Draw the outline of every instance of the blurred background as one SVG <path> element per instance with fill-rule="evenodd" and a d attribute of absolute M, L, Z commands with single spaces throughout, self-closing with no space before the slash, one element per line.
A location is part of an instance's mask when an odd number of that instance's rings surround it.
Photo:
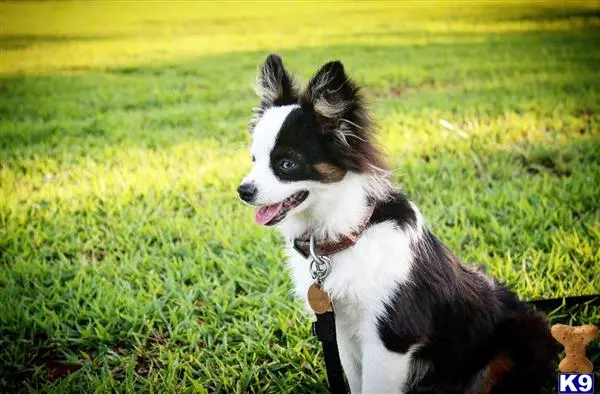
<path fill-rule="evenodd" d="M 278 52 L 301 83 L 323 63 L 338 58 L 361 85 L 373 111 L 395 180 L 422 210 L 434 232 L 465 261 L 483 266 L 525 300 L 600 292 L 600 114 L 600 2 L 341 2 L 249 2 L 41 2 L 0 2 L 0 391 L 103 392 L 107 391 L 286 392 L 324 392 L 327 388 L 319 347 L 309 332 L 309 319 L 293 299 L 277 234 L 253 224 L 251 209 L 238 203 L 235 189 L 250 165 L 246 124 L 257 101 L 252 89 L 258 66 L 269 52 Z M 575 310 L 555 310 L 550 320 L 576 324 L 599 322 L 599 311 L 584 306 Z M 591 348 L 596 366 L 600 361 L 597 341 Z"/>

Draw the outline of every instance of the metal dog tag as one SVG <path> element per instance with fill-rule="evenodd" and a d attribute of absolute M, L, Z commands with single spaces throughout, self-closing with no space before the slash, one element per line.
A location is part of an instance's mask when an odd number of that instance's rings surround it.
<path fill-rule="evenodd" d="M 315 282 L 309 287 L 307 296 L 309 304 L 311 308 L 315 313 L 320 314 L 327 312 L 330 306 L 330 299 L 327 293 L 324 291 L 319 283 Z"/>

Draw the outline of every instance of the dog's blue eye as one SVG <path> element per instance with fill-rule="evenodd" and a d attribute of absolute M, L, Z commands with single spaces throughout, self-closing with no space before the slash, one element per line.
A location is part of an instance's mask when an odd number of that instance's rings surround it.
<path fill-rule="evenodd" d="M 296 169 L 298 165 L 297 163 L 291 160 L 287 159 L 283 159 L 279 162 L 279 166 L 282 170 L 286 171 L 290 171 Z"/>

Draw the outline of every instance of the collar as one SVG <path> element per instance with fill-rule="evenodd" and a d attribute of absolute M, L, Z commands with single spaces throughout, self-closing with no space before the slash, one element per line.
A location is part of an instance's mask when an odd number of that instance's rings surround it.
<path fill-rule="evenodd" d="M 357 243 L 360 236 L 368 227 L 371 218 L 375 209 L 375 204 L 372 204 L 368 210 L 368 212 L 365 218 L 359 227 L 351 233 L 342 235 L 338 241 L 334 241 L 329 239 L 320 239 L 315 241 L 315 253 L 319 256 L 328 256 L 340 252 L 353 246 Z M 306 233 L 301 236 L 293 240 L 294 249 L 307 259 L 310 255 L 310 233 Z"/>

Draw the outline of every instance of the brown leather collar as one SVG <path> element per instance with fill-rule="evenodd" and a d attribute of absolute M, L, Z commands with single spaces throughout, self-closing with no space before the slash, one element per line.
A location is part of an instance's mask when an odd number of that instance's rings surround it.
<path fill-rule="evenodd" d="M 350 234 L 345 234 L 337 241 L 325 239 L 316 240 L 315 245 L 315 253 L 319 256 L 328 256 L 340 252 L 353 246 L 357 243 L 360 236 L 367 228 L 372 215 L 375 209 L 375 204 L 372 204 L 364 221 L 355 231 Z M 310 246 L 310 233 L 306 233 L 300 237 L 293 240 L 294 249 L 307 259 L 310 254 L 309 248 Z"/>

